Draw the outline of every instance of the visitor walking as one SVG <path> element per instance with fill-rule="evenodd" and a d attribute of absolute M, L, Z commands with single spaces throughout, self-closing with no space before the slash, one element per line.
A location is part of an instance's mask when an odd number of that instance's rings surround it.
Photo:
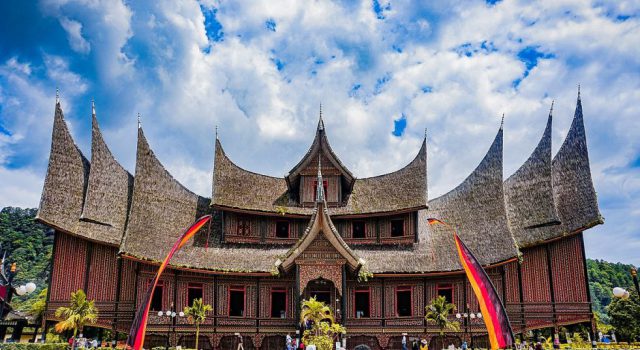
<path fill-rule="evenodd" d="M 417 339 L 414 339 L 412 343 L 412 350 L 419 350 L 419 347 Z"/>
<path fill-rule="evenodd" d="M 463 341 L 461 347 L 462 350 L 467 350 L 468 348 L 467 342 L 465 341 Z"/>
<path fill-rule="evenodd" d="M 407 345 L 407 343 L 406 334 L 403 334 L 402 339 L 402 350 L 408 350 Z"/>
<path fill-rule="evenodd" d="M 420 350 L 428 350 L 428 343 L 426 339 L 422 339 L 421 341 Z"/>
<path fill-rule="evenodd" d="M 294 350 L 293 344 L 292 343 L 292 339 L 289 333 L 288 335 L 287 333 L 286 338 L 286 350 Z"/>
<path fill-rule="evenodd" d="M 237 350 L 244 350 L 243 343 L 243 337 L 239 334 L 238 333 L 239 340 L 238 338 L 238 343 Z"/>

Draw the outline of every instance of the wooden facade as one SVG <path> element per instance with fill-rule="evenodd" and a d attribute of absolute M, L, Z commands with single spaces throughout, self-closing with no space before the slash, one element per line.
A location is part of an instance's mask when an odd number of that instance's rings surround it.
<path fill-rule="evenodd" d="M 168 269 L 161 278 L 162 310 L 153 310 L 149 322 L 149 342 L 157 341 L 169 333 L 171 342 L 177 344 L 186 342 L 195 329 L 186 319 L 157 315 L 157 311 L 173 310 L 177 312 L 187 306 L 188 288 L 201 287 L 204 302 L 215 307 L 201 328 L 201 332 L 214 348 L 224 348 L 223 336 L 239 332 L 250 337 L 254 343 L 266 344 L 263 339 L 296 333 L 296 308 L 301 298 L 313 295 L 302 291 L 296 296 L 296 271 L 277 277 L 264 277 L 192 272 L 185 270 Z M 586 322 L 592 319 L 584 272 L 582 233 L 571 236 L 524 250 L 522 264 L 516 261 L 492 268 L 488 272 L 507 309 L 515 332 L 520 333 L 530 330 Z M 444 275 L 432 274 L 392 277 L 375 277 L 366 282 L 358 282 L 357 276 L 345 271 L 343 291 L 341 282 L 328 284 L 333 288 L 330 298 L 338 298 L 338 302 L 330 304 L 349 331 L 349 349 L 361 339 L 375 338 L 382 348 L 395 348 L 393 335 L 404 333 L 431 337 L 437 335 L 437 329 L 424 321 L 424 307 L 443 290 L 450 290 L 451 300 L 461 312 L 479 312 L 477 301 L 464 275 L 457 273 Z M 86 290 L 89 298 L 95 300 L 101 314 L 96 326 L 127 333 L 137 306 L 158 266 L 119 257 L 115 248 L 57 232 L 50 297 L 47 309 L 47 319 L 52 320 L 56 308 L 67 303 L 71 292 L 80 289 Z M 240 316 L 229 316 L 230 291 L 241 291 L 244 295 L 244 313 Z M 479 335 L 485 327 L 479 319 L 464 325 L 457 336 L 461 339 L 470 339 L 468 331 Z M 357 293 L 367 293 L 369 302 L 367 317 L 356 313 L 356 297 Z M 284 312 L 274 317 L 273 293 L 283 293 L 286 305 Z M 399 296 L 410 296 L 410 314 L 398 315 Z M 315 259 L 314 251 L 323 252 L 331 249 L 326 243 L 309 250 L 301 260 Z M 339 259 L 339 255 L 328 255 L 332 259 Z"/>

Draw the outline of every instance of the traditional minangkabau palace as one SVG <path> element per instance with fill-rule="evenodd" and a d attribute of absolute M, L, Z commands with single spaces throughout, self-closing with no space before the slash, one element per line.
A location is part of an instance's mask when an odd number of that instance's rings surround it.
<path fill-rule="evenodd" d="M 194 347 L 195 327 L 185 318 L 166 316 L 166 311 L 180 311 L 198 297 L 214 307 L 200 330 L 200 345 L 206 349 L 235 349 L 238 332 L 244 336 L 244 349 L 283 349 L 286 334 L 296 335 L 301 300 L 314 296 L 327 303 L 347 330 L 347 349 L 363 344 L 372 349 L 398 349 L 403 335 L 434 339 L 439 328 L 425 321 L 425 306 L 438 295 L 457 305 L 457 312 L 478 313 L 478 304 L 460 264 L 451 232 L 441 225 L 427 225 L 427 218 L 437 218 L 452 225 L 485 268 L 506 308 L 514 333 L 583 323 L 592 329 L 593 317 L 587 279 L 583 231 L 603 222 L 591 177 L 581 102 L 579 96 L 572 125 L 556 156 L 552 157 L 552 117 L 550 113 L 539 143 L 524 164 L 511 177 L 503 179 L 503 126 L 498 131 L 483 160 L 460 185 L 438 198 L 428 198 L 427 142 L 426 137 L 412 161 L 401 169 L 375 177 L 357 178 L 331 149 L 321 114 L 310 148 L 285 177 L 271 177 L 240 168 L 226 156 L 220 140 L 216 137 L 211 199 L 199 196 L 176 181 L 154 154 L 141 126 L 138 130 L 135 174 L 131 174 L 115 160 L 102 135 L 93 109 L 91 159 L 87 159 L 74 142 L 65 121 L 60 103 L 56 103 L 49 162 L 37 219 L 56 231 L 45 319 L 48 328 L 56 322 L 55 309 L 68 304 L 72 292 L 82 288 L 100 311 L 96 327 L 127 334 L 135 313 L 161 261 L 185 229 L 203 214 L 213 214 L 212 223 L 177 253 L 153 294 L 145 348 L 168 344 Z M 463 318 L 459 332 L 448 331 L 445 342 L 459 345 L 462 340 L 488 344 L 483 320 Z"/>

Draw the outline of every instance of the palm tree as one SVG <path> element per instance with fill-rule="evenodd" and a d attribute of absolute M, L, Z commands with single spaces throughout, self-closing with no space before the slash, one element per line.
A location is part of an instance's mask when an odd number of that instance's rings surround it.
<path fill-rule="evenodd" d="M 73 330 L 73 337 L 76 337 L 78 330 L 82 330 L 86 324 L 95 324 L 97 320 L 99 311 L 94 305 L 94 300 L 88 300 L 84 291 L 80 289 L 80 290 L 71 293 L 71 298 L 69 307 L 59 307 L 56 311 L 54 316 L 64 319 L 55 325 L 56 332 L 60 333 L 67 330 Z"/>
<path fill-rule="evenodd" d="M 334 318 L 331 309 L 324 303 L 313 297 L 308 300 L 302 300 L 301 322 L 306 324 L 307 320 L 312 323 L 310 329 L 306 329 L 303 334 L 303 342 L 306 344 L 314 344 L 318 350 L 329 350 L 333 349 L 333 345 L 340 335 L 346 334 L 346 328 L 343 326 L 334 322 Z"/>
<path fill-rule="evenodd" d="M 195 323 L 196 329 L 196 335 L 195 346 L 196 350 L 198 349 L 199 334 L 199 330 L 200 324 L 206 320 L 207 311 L 208 312 L 212 310 L 212 306 L 208 304 L 204 304 L 202 298 L 194 299 L 191 307 L 188 306 L 184 308 L 184 314 L 188 317 L 189 321 Z"/>
<path fill-rule="evenodd" d="M 316 300 L 316 297 L 312 297 L 308 300 L 303 300 L 302 304 L 301 317 L 301 322 L 305 323 L 308 321 L 312 322 L 314 325 L 319 323 L 322 321 L 327 321 L 333 324 L 334 320 L 331 309 L 323 302 Z"/>
<path fill-rule="evenodd" d="M 439 330 L 440 335 L 443 336 L 445 329 L 453 331 L 460 331 L 460 324 L 456 321 L 449 321 L 448 317 L 457 307 L 453 304 L 448 302 L 444 296 L 439 296 L 432 300 L 430 304 L 426 308 L 426 313 L 425 318 L 427 322 L 435 323 Z"/>

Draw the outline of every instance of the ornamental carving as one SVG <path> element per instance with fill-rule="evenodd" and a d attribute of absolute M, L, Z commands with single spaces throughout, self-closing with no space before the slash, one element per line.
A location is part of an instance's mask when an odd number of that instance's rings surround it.
<path fill-rule="evenodd" d="M 300 290 L 303 291 L 309 282 L 320 278 L 331 281 L 335 286 L 337 291 L 341 294 L 342 278 L 342 265 L 317 263 L 315 264 L 299 264 L 299 270 Z"/>

